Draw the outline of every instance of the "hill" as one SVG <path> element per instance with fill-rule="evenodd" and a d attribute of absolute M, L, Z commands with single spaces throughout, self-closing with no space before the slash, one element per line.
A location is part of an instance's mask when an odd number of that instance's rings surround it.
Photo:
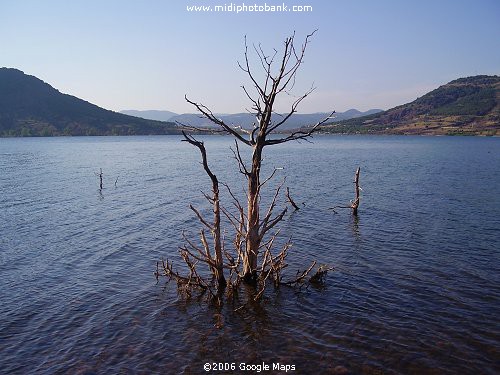
<path fill-rule="evenodd" d="M 171 121 L 172 117 L 179 115 L 176 113 L 164 110 L 121 110 L 120 113 L 145 119 L 160 121 Z"/>
<path fill-rule="evenodd" d="M 173 112 L 165 111 L 136 111 L 129 110 L 120 112 L 136 116 L 151 119 L 159 119 L 168 117 L 168 121 L 177 122 L 187 125 L 203 128 L 209 128 L 215 125 L 205 118 L 201 118 L 199 114 L 191 113 L 169 116 Z M 285 123 L 279 129 L 284 130 L 296 129 L 301 127 L 313 125 L 325 118 L 330 113 L 313 113 L 311 114 L 295 114 Z M 255 116 L 249 113 L 238 113 L 234 114 L 217 114 L 225 123 L 246 128 L 252 128 L 255 121 Z M 355 109 L 351 109 L 345 112 L 336 113 L 334 121 L 339 121 L 358 117 L 374 113 L 382 111 L 378 109 L 373 109 L 365 112 L 361 112 Z M 277 120 L 280 115 L 276 114 L 273 117 Z"/>
<path fill-rule="evenodd" d="M 337 123 L 326 124 L 321 128 L 321 132 L 328 133 L 363 133 L 398 134 L 458 135 L 500 135 L 500 77 L 481 75 L 454 80 L 428 93 L 412 102 L 382 112 Z"/>
<path fill-rule="evenodd" d="M 176 124 L 142 119 L 110 111 L 73 96 L 61 93 L 50 85 L 35 77 L 25 74 L 20 70 L 8 68 L 0 68 L 0 136 L 45 136 L 68 135 L 135 135 L 158 134 L 180 134 Z"/>

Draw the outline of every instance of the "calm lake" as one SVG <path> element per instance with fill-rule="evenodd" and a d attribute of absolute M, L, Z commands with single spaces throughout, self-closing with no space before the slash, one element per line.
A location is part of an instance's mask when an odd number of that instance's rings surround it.
<path fill-rule="evenodd" d="M 168 257 L 180 266 L 177 250 L 182 243 L 182 230 L 195 234 L 201 227 L 188 205 L 208 208 L 200 191 L 210 192 L 210 181 L 201 168 L 199 151 L 176 136 L 146 137 L 96 137 L 0 139 L 0 373 L 7 374 L 136 374 L 202 374 L 204 363 L 268 364 L 272 367 L 276 363 L 295 366 L 295 374 L 339 373 L 341 365 L 352 374 L 500 374 L 500 138 L 317 136 L 312 143 L 292 143 L 267 148 L 264 175 L 281 166 L 275 184 L 287 175 L 286 185 L 303 209 L 287 215 L 281 226 L 283 237 L 294 236 L 287 276 L 308 266 L 313 260 L 335 266 L 323 288 L 267 290 L 264 302 L 237 313 L 229 303 L 220 311 L 196 299 L 186 302 L 177 295 L 176 286 L 154 278 L 157 260 Z M 205 137 L 209 161 L 220 179 L 239 192 L 244 183 L 230 152 L 230 137 Z M 333 213 L 328 207 L 347 204 L 354 195 L 353 177 L 356 167 L 361 166 L 362 199 L 357 220 L 346 209 Z M 97 173 L 102 167 L 105 188 L 100 193 Z"/>

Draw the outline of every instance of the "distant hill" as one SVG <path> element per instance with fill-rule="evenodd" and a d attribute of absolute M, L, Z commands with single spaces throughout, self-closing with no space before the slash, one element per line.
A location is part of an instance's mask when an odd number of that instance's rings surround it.
<path fill-rule="evenodd" d="M 286 130 L 295 129 L 306 126 L 315 125 L 331 113 L 314 113 L 312 114 L 294 114 L 279 130 Z M 209 128 L 215 125 L 208 120 L 195 113 L 187 113 L 185 114 L 175 115 L 168 117 L 168 121 L 177 122 L 183 124 L 201 128 Z M 217 116 L 228 124 L 245 128 L 252 128 L 253 124 L 256 120 L 254 115 L 247 113 L 239 113 L 235 114 L 218 114 Z M 335 113 L 333 121 L 339 121 L 367 115 L 370 114 L 382 111 L 378 109 L 373 109 L 365 112 L 361 112 L 355 109 L 352 109 L 345 112 Z M 166 117 L 173 112 L 165 111 L 135 111 L 129 110 L 120 112 L 144 118 L 154 119 L 158 119 L 162 116 Z M 273 115 L 275 120 L 278 120 L 280 115 Z"/>
<path fill-rule="evenodd" d="M 337 123 L 330 123 L 323 126 L 320 131 L 327 133 L 366 133 L 399 134 L 459 135 L 500 135 L 500 77 L 481 75 L 454 80 L 428 93 L 412 102 L 382 112 Z"/>
<path fill-rule="evenodd" d="M 145 119 L 160 121 L 171 121 L 171 117 L 178 116 L 176 113 L 164 110 L 121 110 L 120 113 Z"/>
<path fill-rule="evenodd" d="M 8 68 L 0 68 L 0 136 L 45 136 L 68 135 L 135 135 L 158 134 L 180 134 L 176 124 L 142 119 L 106 110 L 76 97 L 61 93 L 50 85 L 35 77 L 25 74 L 20 70 Z"/>

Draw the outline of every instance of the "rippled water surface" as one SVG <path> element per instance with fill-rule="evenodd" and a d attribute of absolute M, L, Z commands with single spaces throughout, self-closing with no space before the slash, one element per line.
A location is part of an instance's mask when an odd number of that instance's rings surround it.
<path fill-rule="evenodd" d="M 205 207 L 200 190 L 209 191 L 209 181 L 202 171 L 197 150 L 173 136 L 151 137 L 109 137 L 0 139 L 0 374 L 107 373 L 201 374 L 206 362 L 289 364 L 300 374 L 336 373 L 346 369 L 353 374 L 496 374 L 500 372 L 500 198 L 500 138 L 397 137 L 316 137 L 313 144 L 289 144 L 267 149 L 265 174 L 275 167 L 284 167 L 277 179 L 286 175 L 294 200 L 305 204 L 300 211 L 288 215 L 281 225 L 283 236 L 293 235 L 289 275 L 315 260 L 335 266 L 324 288 L 313 288 L 300 292 L 291 289 L 269 290 L 263 303 L 235 313 L 227 303 L 221 312 L 196 299 L 187 303 L 178 297 L 175 286 L 157 283 L 153 274 L 157 259 L 168 257 L 177 261 L 182 229 L 195 232 L 200 226 L 187 207 L 190 202 Z M 241 180 L 231 156 L 229 137 L 206 137 L 210 161 L 220 178 L 238 191 Z M 363 196 L 357 220 L 346 209 L 334 214 L 328 207 L 346 204 L 353 196 L 352 177 L 357 166 L 361 166 Z M 97 172 L 103 168 L 105 189 L 99 193 Z"/>

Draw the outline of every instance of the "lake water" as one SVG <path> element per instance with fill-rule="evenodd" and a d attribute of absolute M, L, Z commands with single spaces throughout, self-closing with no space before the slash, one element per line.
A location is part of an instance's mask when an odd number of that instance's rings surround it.
<path fill-rule="evenodd" d="M 123 373 L 202 374 L 206 362 L 294 365 L 298 374 L 339 373 L 342 366 L 352 374 L 496 374 L 500 373 L 500 138 L 406 137 L 314 137 L 314 143 L 293 143 L 267 148 L 264 174 L 276 167 L 284 167 L 276 181 L 286 175 L 294 200 L 305 204 L 301 210 L 287 215 L 281 225 L 283 237 L 293 235 L 294 245 L 289 255 L 289 277 L 315 260 L 335 266 L 324 287 L 298 291 L 288 288 L 268 289 L 263 303 L 236 313 L 228 303 L 220 311 L 196 299 L 187 302 L 177 296 L 175 284 L 157 283 L 153 274 L 157 260 L 168 257 L 177 262 L 182 230 L 196 232 L 201 227 L 187 205 L 206 207 L 199 190 L 209 191 L 209 181 L 199 163 L 199 151 L 174 136 L 150 137 L 104 137 L 0 139 L 0 374 L 51 374 L 58 373 L 107 374 Z M 235 191 L 243 184 L 230 152 L 231 138 L 205 137 L 209 160 L 220 180 L 228 182 Z M 346 209 L 334 214 L 328 207 L 347 204 L 354 194 L 353 177 L 356 167 L 361 166 L 362 199 L 357 220 Z M 98 169 L 103 168 L 104 190 L 99 192 Z"/>

